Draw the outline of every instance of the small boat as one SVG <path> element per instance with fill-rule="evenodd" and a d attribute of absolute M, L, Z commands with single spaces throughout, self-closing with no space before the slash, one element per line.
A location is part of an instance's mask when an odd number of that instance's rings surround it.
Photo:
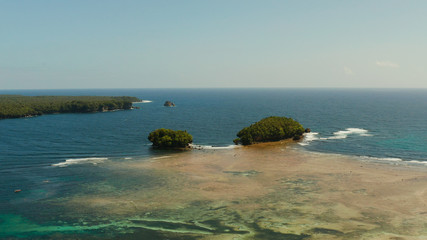
<path fill-rule="evenodd" d="M 18 193 L 22 191 L 21 189 L 17 189 L 13 191 L 16 193 Z"/>

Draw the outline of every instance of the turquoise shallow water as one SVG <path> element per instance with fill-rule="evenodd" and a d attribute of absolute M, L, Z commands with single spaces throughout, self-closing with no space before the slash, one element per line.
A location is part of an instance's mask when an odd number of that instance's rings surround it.
<path fill-rule="evenodd" d="M 139 188 L 148 189 L 166 184 L 150 172 L 132 172 L 125 175 L 112 171 L 115 163 L 159 157 L 172 153 L 151 149 L 146 138 L 149 132 L 158 128 L 186 129 L 193 135 L 195 144 L 206 146 L 229 146 L 240 129 L 267 116 L 275 115 L 292 117 L 314 131 L 298 146 L 308 150 L 349 155 L 364 156 L 368 159 L 390 161 L 416 161 L 422 163 L 427 161 L 427 90 L 355 90 L 265 89 L 261 90 L 249 89 L 179 89 L 121 89 L 117 90 L 44 90 L 22 91 L 16 90 L 0 91 L 1 94 L 45 95 L 122 95 L 135 96 L 151 102 L 137 104 L 141 109 L 91 114 L 56 114 L 31 118 L 0 120 L 0 230 L 0 238 L 11 237 L 45 237 L 66 236 L 90 239 L 99 235 L 102 239 L 115 236 L 106 234 L 106 229 L 112 229 L 124 238 L 134 238 L 128 231 L 133 224 L 146 226 L 140 235 L 163 238 L 156 229 L 159 225 L 170 224 L 169 229 L 185 229 L 194 228 L 198 231 L 210 231 L 208 227 L 158 222 L 124 220 L 112 223 L 107 216 L 92 216 L 92 222 L 88 222 L 83 213 L 70 215 L 68 209 L 58 205 L 58 199 L 81 194 L 97 192 L 120 195 L 120 189 L 127 187 L 129 182 L 136 182 Z M 101 186 L 108 179 L 117 179 L 106 188 L 92 189 L 85 186 L 98 182 Z M 178 107 L 165 109 L 162 103 L 167 100 L 173 101 Z M 23 189 L 22 193 L 14 193 L 13 189 Z M 182 236 L 176 235 L 176 240 Z"/>

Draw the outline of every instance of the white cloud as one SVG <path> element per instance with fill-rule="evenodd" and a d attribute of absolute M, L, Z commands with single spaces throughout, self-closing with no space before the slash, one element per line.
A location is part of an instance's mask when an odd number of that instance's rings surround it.
<path fill-rule="evenodd" d="M 344 67 L 344 73 L 347 75 L 353 75 L 353 71 L 349 68 L 348 67 Z"/>
<path fill-rule="evenodd" d="M 396 63 L 395 63 L 388 61 L 376 61 L 376 65 L 380 67 L 386 67 L 395 68 L 399 68 L 400 66 Z"/>

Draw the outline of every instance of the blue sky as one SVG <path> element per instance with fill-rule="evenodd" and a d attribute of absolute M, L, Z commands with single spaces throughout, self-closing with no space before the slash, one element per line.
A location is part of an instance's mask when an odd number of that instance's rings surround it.
<path fill-rule="evenodd" d="M 427 1 L 267 1 L 234 0 L 194 1 L 136 1 L 80 0 L 66 1 L 26 0 L 20 1 L 0 0 L 0 89 L 116 88 L 261 87 L 414 88 L 427 88 L 427 31 L 425 25 L 427 21 Z"/>

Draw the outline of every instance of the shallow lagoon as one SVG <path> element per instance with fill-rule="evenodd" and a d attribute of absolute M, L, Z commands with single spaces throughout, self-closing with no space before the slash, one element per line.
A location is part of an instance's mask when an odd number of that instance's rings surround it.
<path fill-rule="evenodd" d="M 95 164 L 88 162 L 63 167 L 71 170 L 92 172 L 92 180 L 77 182 L 79 187 L 65 194 L 51 185 L 59 184 L 53 179 L 44 180 L 44 198 L 37 201 L 26 199 L 24 194 L 37 194 L 22 192 L 14 196 L 23 208 L 14 213 L 1 216 L 0 236 L 8 238 L 23 238 L 119 239 L 424 239 L 427 235 L 427 193 L 425 188 L 427 181 L 427 168 L 417 165 L 368 162 L 360 158 L 329 154 L 310 153 L 283 142 L 224 150 L 195 150 L 169 154 L 163 157 L 123 159 L 109 159 Z"/>

